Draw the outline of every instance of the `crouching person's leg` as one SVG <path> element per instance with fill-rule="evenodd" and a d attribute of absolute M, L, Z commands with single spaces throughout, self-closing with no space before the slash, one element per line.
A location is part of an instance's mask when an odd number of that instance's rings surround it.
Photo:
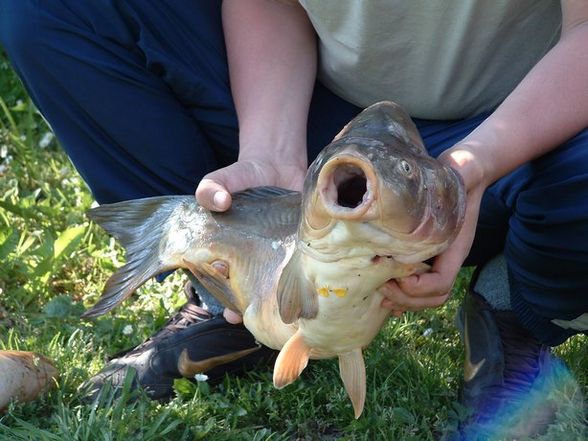
<path fill-rule="evenodd" d="M 588 131 L 584 131 L 548 155 L 520 168 L 491 187 L 486 196 L 486 205 L 482 208 L 478 235 L 491 232 L 490 225 L 504 225 L 493 230 L 498 236 L 505 234 L 504 251 L 477 268 L 469 293 L 460 312 L 465 347 L 464 384 L 461 400 L 471 413 L 453 439 L 521 439 L 547 433 L 557 423 L 571 424 L 561 418 L 574 419 L 581 432 L 584 415 L 581 390 L 571 372 L 550 350 L 575 334 L 588 332 L 588 273 L 586 269 L 588 262 Z M 486 240 L 480 237 L 476 243 L 481 246 Z"/>
<path fill-rule="evenodd" d="M 238 138 L 237 123 L 229 88 L 220 16 L 220 1 L 208 0 L 189 5 L 181 1 L 163 2 L 146 0 L 117 2 L 103 0 L 44 2 L 25 0 L 7 0 L 0 3 L 0 40 L 35 103 L 49 123 L 66 151 L 100 203 L 167 194 L 193 194 L 199 180 L 207 173 L 236 159 Z M 222 317 L 222 309 L 204 289 L 196 284 L 187 290 L 188 302 L 160 331 L 140 346 L 110 361 L 105 368 L 87 383 L 85 388 L 92 397 L 107 383 L 120 388 L 128 371 L 133 373 L 135 386 L 141 385 L 153 399 L 172 396 L 173 379 L 205 372 L 212 380 L 222 378 L 226 372 L 239 372 L 272 358 L 273 351 L 259 346 L 244 326 L 228 324 Z"/>

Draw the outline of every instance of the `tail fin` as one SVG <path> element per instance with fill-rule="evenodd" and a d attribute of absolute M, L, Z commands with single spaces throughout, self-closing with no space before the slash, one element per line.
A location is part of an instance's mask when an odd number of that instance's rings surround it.
<path fill-rule="evenodd" d="M 150 278 L 164 271 L 175 268 L 171 262 L 164 262 L 165 256 L 160 256 L 161 242 L 166 235 L 170 217 L 180 205 L 189 204 L 196 205 L 194 196 L 162 196 L 126 201 L 104 205 L 93 209 L 88 213 L 89 217 L 120 242 L 125 249 L 127 263 L 122 267 L 107 281 L 102 295 L 98 302 L 84 313 L 81 317 L 90 317 L 102 315 L 110 311 L 121 303 Z"/>

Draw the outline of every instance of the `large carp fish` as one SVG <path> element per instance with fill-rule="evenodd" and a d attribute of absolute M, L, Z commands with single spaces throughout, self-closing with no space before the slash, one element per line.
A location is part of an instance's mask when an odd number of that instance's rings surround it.
<path fill-rule="evenodd" d="M 384 296 L 377 291 L 386 281 L 425 271 L 429 268 L 424 262 L 446 249 L 460 230 L 465 210 L 465 191 L 457 172 L 428 155 L 418 131 L 408 115 L 395 103 L 382 102 L 370 106 L 350 122 L 319 155 L 309 167 L 302 193 L 271 187 L 261 187 L 233 195 L 232 207 L 225 213 L 211 212 L 198 205 L 193 196 L 163 196 L 104 205 L 90 211 L 90 217 L 121 242 L 126 249 L 128 262 L 109 279 L 99 302 L 86 312 L 84 316 L 97 316 L 113 309 L 152 276 L 172 269 L 187 268 L 225 306 L 242 314 L 244 324 L 260 343 L 280 351 L 274 369 L 274 386 L 281 388 L 296 380 L 310 359 L 338 357 L 341 377 L 353 404 L 356 419 L 362 413 L 365 399 L 366 377 L 362 349 L 369 344 L 389 317 L 390 311 L 380 306 Z"/>

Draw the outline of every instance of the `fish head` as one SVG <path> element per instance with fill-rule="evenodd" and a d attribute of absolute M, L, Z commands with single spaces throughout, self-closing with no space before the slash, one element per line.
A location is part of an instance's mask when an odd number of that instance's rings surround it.
<path fill-rule="evenodd" d="M 392 254 L 399 262 L 412 263 L 428 259 L 443 250 L 459 232 L 465 214 L 465 192 L 459 173 L 428 155 L 416 127 L 407 114 L 396 103 L 382 102 L 369 107 L 348 124 L 321 153 L 309 168 L 303 191 L 303 208 L 299 236 L 304 241 L 323 238 L 342 222 L 350 228 L 355 224 L 354 231 L 360 235 L 359 240 L 379 254 Z"/>

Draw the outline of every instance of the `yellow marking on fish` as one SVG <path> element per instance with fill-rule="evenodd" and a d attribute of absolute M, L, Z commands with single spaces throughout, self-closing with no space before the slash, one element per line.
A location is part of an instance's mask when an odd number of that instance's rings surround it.
<path fill-rule="evenodd" d="M 328 297 L 329 295 L 329 289 L 326 287 L 322 287 L 317 289 L 318 294 L 324 297 Z"/>
<path fill-rule="evenodd" d="M 346 288 L 335 288 L 332 290 L 337 297 L 341 298 L 346 296 L 347 294 L 348 289 Z"/>

